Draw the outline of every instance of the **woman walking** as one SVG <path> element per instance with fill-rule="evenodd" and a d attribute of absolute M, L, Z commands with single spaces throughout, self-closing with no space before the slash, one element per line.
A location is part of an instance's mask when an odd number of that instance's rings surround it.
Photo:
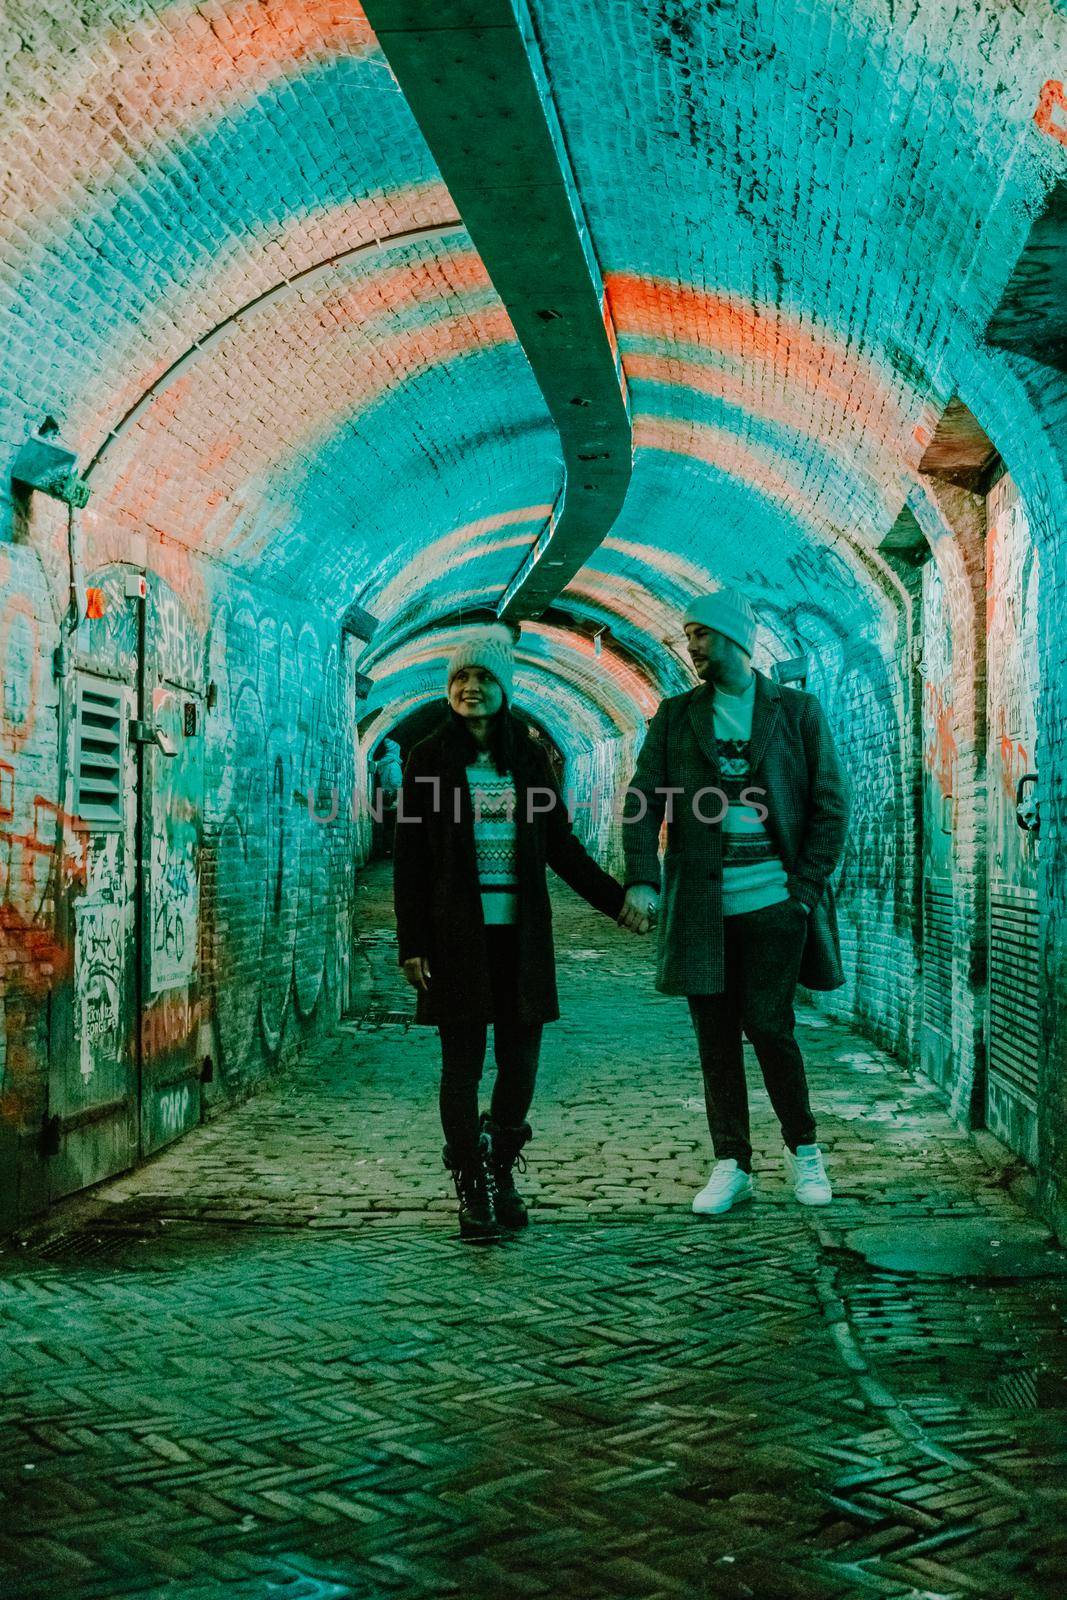
<path fill-rule="evenodd" d="M 417 996 L 416 1021 L 439 1028 L 442 1059 L 439 1105 L 445 1141 L 444 1159 L 456 1185 L 461 1236 L 483 1239 L 528 1223 L 527 1209 L 515 1186 L 514 1167 L 532 1133 L 527 1116 L 533 1097 L 544 1023 L 559 1018 L 546 864 L 594 907 L 617 920 L 625 899 L 622 886 L 596 864 L 576 838 L 545 752 L 510 709 L 514 666 L 512 638 L 502 625 L 473 630 L 455 650 L 447 666 L 448 711 L 442 726 L 412 749 L 406 766 L 394 846 L 394 887 L 400 963 Z M 489 1111 L 479 1118 L 478 1097 L 491 1022 L 496 1073 Z"/>

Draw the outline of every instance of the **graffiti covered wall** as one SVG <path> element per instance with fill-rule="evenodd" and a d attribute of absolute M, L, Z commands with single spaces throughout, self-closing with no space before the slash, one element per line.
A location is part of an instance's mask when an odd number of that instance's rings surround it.
<path fill-rule="evenodd" d="M 284 607 L 236 587 L 214 613 L 208 643 L 209 674 L 218 698 L 208 726 L 218 730 L 208 743 L 205 870 L 212 884 L 210 941 L 221 1057 L 228 1076 L 240 1075 L 258 1056 L 277 1057 L 291 1023 L 302 1026 L 314 1017 L 325 996 L 336 1006 L 353 871 L 350 803 L 355 781 L 351 742 L 344 731 L 354 723 L 354 706 L 340 653 L 340 637 L 307 612 Z"/>
<path fill-rule="evenodd" d="M 58 790 L 58 691 L 48 666 L 58 638 L 51 594 L 36 556 L 26 548 L 0 545 L 0 1168 L 10 1174 L 20 1173 L 19 1149 L 43 1102 L 43 1065 L 47 1053 L 46 1016 L 49 991 L 69 973 L 69 952 L 58 944 L 54 931 L 56 848 L 59 819 Z M 35 1198 L 26 1181 L 20 1187 L 0 1184 L 0 1222 L 11 1219 L 19 1204 L 33 1205 Z M 79 861 L 67 858 L 65 871 L 78 871 Z"/>
<path fill-rule="evenodd" d="M 351 677 L 337 628 L 308 606 L 234 582 L 223 568 L 199 563 L 185 596 L 149 570 L 144 601 L 126 593 L 135 569 L 116 564 L 89 572 L 77 628 L 59 620 L 67 597 L 51 578 L 52 561 L 31 544 L 0 547 L 0 1157 L 17 1182 L 5 1184 L 0 1221 L 7 1224 L 167 1141 L 289 1058 L 308 1032 L 338 1014 L 353 873 L 351 816 L 343 805 L 331 821 L 330 796 L 352 792 Z M 94 756 L 77 742 L 86 693 L 113 709 L 122 726 L 121 806 L 115 824 L 87 823 L 79 814 L 79 763 Z M 134 1092 L 141 1060 L 142 1107 L 120 1108 L 110 1148 L 48 1156 L 42 1144 L 49 1119 L 64 1125 Z M 143 716 L 164 738 L 138 755 L 132 732 L 140 692 Z M 135 850 L 138 825 L 143 826 L 143 902 L 136 926 Z M 141 971 L 141 1010 L 135 1010 L 136 970 Z"/>
<path fill-rule="evenodd" d="M 1041 675 L 1038 624 L 1041 562 L 1016 483 L 1005 475 L 988 495 L 987 576 L 987 788 L 989 916 L 988 1007 L 986 1029 L 986 1121 L 1000 1139 L 1034 1165 L 1038 1158 L 1038 1100 L 1046 1056 L 1044 1017 L 1045 978 L 1041 944 L 1045 907 L 1041 872 L 1041 813 L 1048 810 L 1048 776 L 1042 753 L 1039 760 Z"/>
<path fill-rule="evenodd" d="M 907 760 L 906 694 L 901 661 L 862 637 L 822 642 L 813 653 L 806 686 L 826 711 L 848 781 L 850 807 L 849 824 L 842 858 L 833 878 L 846 983 L 842 988 L 815 997 L 822 1010 L 853 1020 L 886 1047 L 905 1055 L 910 1045 L 916 979 L 910 876 L 914 845 Z"/>

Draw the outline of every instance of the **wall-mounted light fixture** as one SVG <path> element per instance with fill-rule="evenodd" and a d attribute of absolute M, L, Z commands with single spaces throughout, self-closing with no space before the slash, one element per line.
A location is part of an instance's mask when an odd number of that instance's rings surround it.
<path fill-rule="evenodd" d="M 51 417 L 45 419 L 37 433 L 30 436 L 19 449 L 11 468 L 11 478 L 14 485 L 25 492 L 36 491 L 76 508 L 85 507 L 89 498 L 89 487 L 76 470 L 76 455 L 54 438 L 58 426 Z"/>

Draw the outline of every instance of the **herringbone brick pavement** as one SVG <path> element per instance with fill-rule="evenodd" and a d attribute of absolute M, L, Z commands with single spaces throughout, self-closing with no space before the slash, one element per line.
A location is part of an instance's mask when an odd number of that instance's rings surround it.
<path fill-rule="evenodd" d="M 651 946 L 627 939 L 561 891 L 556 906 L 565 1022 L 548 1031 L 528 1181 L 536 1222 L 522 1238 L 486 1249 L 459 1246 L 438 1153 L 433 1035 L 387 1019 L 410 1008 L 395 981 L 379 871 L 364 884 L 364 1015 L 281 1083 L 93 1197 L 58 1212 L 41 1236 L 0 1253 L 0 1591 L 7 1600 L 110 1600 L 510 1596 L 944 1600 L 1044 1600 L 1065 1590 L 1063 1280 L 943 1280 L 873 1269 L 845 1244 L 849 1227 L 877 1219 L 928 1230 L 946 1217 L 986 1217 L 1008 1230 L 1019 1215 L 1005 1179 L 946 1118 L 932 1092 L 866 1044 L 812 1012 L 802 1018 L 820 1124 L 839 1196 L 829 1213 L 796 1208 L 777 1165 L 777 1139 L 757 1091 L 760 1192 L 755 1206 L 712 1222 L 687 1210 L 709 1158 L 685 1009 L 651 992 Z"/>

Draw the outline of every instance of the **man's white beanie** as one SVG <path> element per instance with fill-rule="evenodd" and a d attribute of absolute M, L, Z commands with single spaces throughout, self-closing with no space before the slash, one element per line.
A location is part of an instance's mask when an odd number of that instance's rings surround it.
<path fill-rule="evenodd" d="M 446 681 L 449 688 L 453 679 L 460 670 L 474 666 L 483 668 L 491 673 L 500 685 L 507 700 L 511 700 L 513 687 L 514 665 L 514 647 L 511 632 L 503 625 L 489 625 L 472 631 L 460 640 L 448 660 Z"/>
<path fill-rule="evenodd" d="M 751 657 L 754 648 L 757 626 L 756 615 L 748 599 L 738 590 L 726 587 L 697 598 L 690 605 L 684 615 L 683 624 L 698 624 L 718 632 L 735 642 Z"/>

